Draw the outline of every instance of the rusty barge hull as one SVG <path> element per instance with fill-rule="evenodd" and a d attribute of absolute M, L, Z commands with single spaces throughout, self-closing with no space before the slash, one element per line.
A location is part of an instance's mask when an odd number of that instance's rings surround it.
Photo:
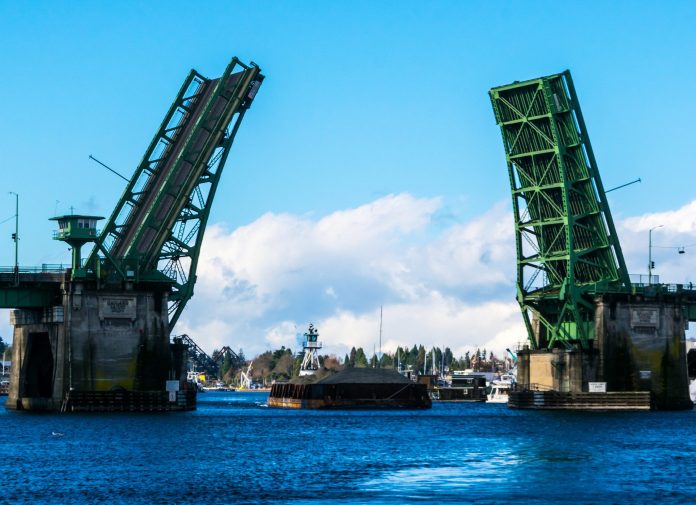
<path fill-rule="evenodd" d="M 428 395 L 426 386 L 422 384 L 377 383 L 303 384 L 282 383 L 273 385 L 268 402 L 269 407 L 293 409 L 426 409 L 432 407 L 432 402 Z"/>

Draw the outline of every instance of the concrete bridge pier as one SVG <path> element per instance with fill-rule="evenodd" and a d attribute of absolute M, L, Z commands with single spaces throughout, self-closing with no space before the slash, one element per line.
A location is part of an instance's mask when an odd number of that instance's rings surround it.
<path fill-rule="evenodd" d="M 690 409 L 694 407 L 689 397 L 685 340 L 685 332 L 688 322 L 685 316 L 683 302 L 678 295 L 664 294 L 658 298 L 621 294 L 604 294 L 595 298 L 595 337 L 589 349 L 574 348 L 568 349 L 559 348 L 540 350 L 523 349 L 518 355 L 518 385 L 521 391 L 537 391 L 538 395 L 516 396 L 510 405 L 522 408 L 534 408 L 534 403 L 556 408 L 598 408 L 615 409 L 624 406 L 633 410 L 639 396 L 615 393 L 650 393 L 643 396 L 652 409 L 666 410 Z M 606 388 L 605 400 L 599 401 L 601 393 L 594 391 L 595 387 Z M 538 336 L 540 325 L 534 324 Z"/>
<path fill-rule="evenodd" d="M 11 312 L 11 322 L 14 326 L 12 375 L 6 406 L 11 409 L 34 410 L 175 410 L 195 407 L 195 391 L 191 405 L 186 394 L 185 345 L 170 344 L 167 307 L 167 292 L 163 290 L 140 291 L 132 290 L 93 290 L 77 282 L 64 284 L 62 304 L 44 309 L 16 309 Z M 178 392 L 172 402 L 167 390 L 173 387 L 168 381 L 178 381 Z"/>

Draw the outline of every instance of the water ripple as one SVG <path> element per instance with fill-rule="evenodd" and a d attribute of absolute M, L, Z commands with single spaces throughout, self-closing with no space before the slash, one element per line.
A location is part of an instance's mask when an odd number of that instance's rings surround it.
<path fill-rule="evenodd" d="M 199 397 L 199 410 L 185 414 L 39 415 L 0 410 L 3 488 L 2 500 L 12 503 L 366 503 L 448 502 L 453 503 L 689 503 L 696 492 L 696 440 L 689 436 L 696 412 L 655 413 L 561 413 L 512 411 L 500 405 L 472 404 L 435 404 L 431 411 L 362 411 L 358 412 L 286 411 L 263 407 L 265 394 L 207 393 Z"/>

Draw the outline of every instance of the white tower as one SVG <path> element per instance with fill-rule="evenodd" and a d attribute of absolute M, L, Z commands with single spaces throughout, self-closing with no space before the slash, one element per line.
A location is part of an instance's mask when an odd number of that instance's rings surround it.
<path fill-rule="evenodd" d="M 321 342 L 318 341 L 318 332 L 314 327 L 312 323 L 309 326 L 308 332 L 304 334 L 305 338 L 304 349 L 304 356 L 299 373 L 299 376 L 313 375 L 320 367 L 318 355 L 318 350 L 322 347 Z"/>

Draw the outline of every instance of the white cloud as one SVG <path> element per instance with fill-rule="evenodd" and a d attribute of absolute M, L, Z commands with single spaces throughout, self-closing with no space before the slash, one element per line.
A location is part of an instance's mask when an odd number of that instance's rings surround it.
<path fill-rule="evenodd" d="M 445 297 L 437 292 L 432 292 L 415 302 L 388 305 L 384 306 L 382 350 L 393 352 L 397 346 L 411 347 L 415 344 L 423 344 L 427 346 L 450 347 L 456 356 L 462 356 L 467 351 L 483 348 L 500 352 L 525 339 L 525 331 L 516 302 L 483 301 L 475 304 L 469 304 L 453 297 Z M 345 310 L 318 322 L 324 335 L 328 335 L 323 340 L 330 350 L 339 354 L 352 346 L 364 348 L 369 355 L 379 341 L 379 309 L 370 312 L 357 315 Z"/>
<path fill-rule="evenodd" d="M 0 335 L 5 343 L 11 343 L 13 336 L 13 329 L 9 322 L 10 315 L 9 317 L 10 309 L 0 309 Z"/>
<path fill-rule="evenodd" d="M 658 275 L 662 283 L 696 283 L 696 199 L 676 210 L 642 215 L 625 219 L 617 224 L 617 232 L 628 267 L 629 273 L 647 276 L 649 249 L 649 230 L 652 229 L 652 259 L 655 263 L 654 275 Z M 677 253 L 682 246 L 685 254 Z"/>
<path fill-rule="evenodd" d="M 208 227 L 200 260 L 195 294 L 174 331 L 191 335 L 208 353 L 227 344 L 235 350 L 243 348 L 247 356 L 284 345 L 297 351 L 298 337 L 311 321 L 318 327 L 326 351 L 342 356 L 353 346 L 364 348 L 369 355 L 378 343 L 380 305 L 384 306 L 383 350 L 393 350 L 399 345 L 449 346 L 457 356 L 481 346 L 500 354 L 526 337 L 515 299 L 515 258 L 512 216 L 507 203 L 500 203 L 471 219 L 445 227 L 437 220 L 443 211 L 443 200 L 402 194 L 386 196 L 368 204 L 318 217 L 267 213 L 250 224 L 228 232 L 221 223 Z M 653 231 L 653 259 L 662 282 L 696 282 L 696 200 L 676 210 L 633 217 L 615 223 L 630 273 L 647 274 L 648 229 L 663 225 Z M 11 340 L 8 311 L 1 310 L 0 333 L 6 341 Z M 686 254 L 677 254 L 678 246 L 685 246 Z"/>
<path fill-rule="evenodd" d="M 303 332 L 310 321 L 319 327 L 326 351 L 342 354 L 353 346 L 364 347 L 369 354 L 378 341 L 379 307 L 384 304 L 390 332 L 385 334 L 384 349 L 416 344 L 448 346 L 457 352 L 480 346 L 501 350 L 523 338 L 523 329 L 514 298 L 514 242 L 510 212 L 503 203 L 466 223 L 454 225 L 439 232 L 434 216 L 443 206 L 440 198 L 416 198 L 408 194 L 388 195 L 361 207 L 339 211 L 319 218 L 267 213 L 248 225 L 228 233 L 220 224 L 209 227 L 199 265 L 196 292 L 176 330 L 186 330 L 207 350 L 222 345 L 243 348 L 248 356 L 283 345 L 297 349 L 297 334 Z M 505 301 L 483 301 L 497 298 Z"/>
<path fill-rule="evenodd" d="M 641 216 L 627 218 L 622 222 L 624 229 L 636 231 L 643 231 L 647 232 L 650 228 L 661 226 L 672 233 L 685 234 L 692 236 L 696 236 L 696 200 L 695 200 L 675 210 L 663 212 L 645 214 Z"/>

